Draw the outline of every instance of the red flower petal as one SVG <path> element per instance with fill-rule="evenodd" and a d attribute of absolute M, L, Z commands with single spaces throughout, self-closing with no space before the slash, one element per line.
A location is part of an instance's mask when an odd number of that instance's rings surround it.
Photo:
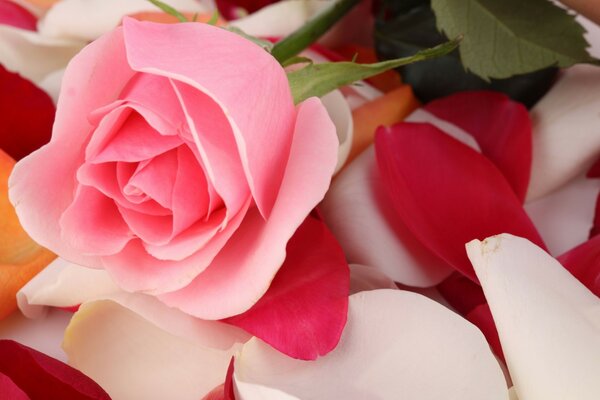
<path fill-rule="evenodd" d="M 525 106 L 512 100 L 503 94 L 489 91 L 478 91 L 474 92 L 460 92 L 441 99 L 435 100 L 424 106 L 424 109 L 438 117 L 454 124 L 473 136 L 480 146 L 482 153 L 494 163 L 504 175 L 521 201 L 524 201 L 528 186 L 530 175 L 532 155 L 532 131 L 530 118 Z"/>
<path fill-rule="evenodd" d="M 302 224 L 288 243 L 286 260 L 263 297 L 250 309 L 244 313 L 224 320 L 224 322 L 240 327 L 261 339 L 280 351 L 292 357 L 305 360 L 312 360 L 333 350 L 338 343 L 347 318 L 349 287 L 349 269 L 341 248 L 323 222 L 311 215 Z"/>
<path fill-rule="evenodd" d="M 600 297 L 600 235 L 598 235 L 558 257 L 558 260 L 569 272 L 598 297 Z"/>
<path fill-rule="evenodd" d="M 30 400 L 26 393 L 22 390 L 7 376 L 1 373 L 0 374 L 0 393 L 2 394 L 2 398 L 6 399 L 15 400 Z"/>
<path fill-rule="evenodd" d="M 233 381 L 234 363 L 235 359 L 233 356 L 228 368 L 224 384 L 218 386 L 205 396 L 202 400 L 235 400 L 235 396 L 234 392 Z"/>
<path fill-rule="evenodd" d="M 454 273 L 437 286 L 438 291 L 459 314 L 465 316 L 478 306 L 486 303 L 487 301 L 481 287 L 476 283 L 459 273 Z"/>
<path fill-rule="evenodd" d="M 81 372 L 59 361 L 26 346 L 11 340 L 0 340 L 0 373 L 7 377 L 33 400 L 38 399 L 62 399 L 66 400 L 87 399 L 110 399 L 107 393 L 97 384 Z M 0 382 L 0 394 L 4 394 L 6 380 Z"/>
<path fill-rule="evenodd" d="M 599 192 L 596 201 L 594 216 L 592 228 L 590 230 L 589 237 L 590 239 L 600 233 L 600 194 Z"/>
<path fill-rule="evenodd" d="M 500 171 L 485 157 L 429 124 L 401 123 L 389 128 L 379 128 L 376 137 L 376 153 L 380 172 L 396 211 L 415 236 L 434 253 L 471 279 L 477 281 L 475 274 L 466 254 L 464 244 L 474 239 L 482 239 L 501 233 L 508 233 L 527 238 L 541 247 L 545 247 L 536 229 L 524 211 L 520 201 Z"/>
<path fill-rule="evenodd" d="M 9 0 L 0 0 L 0 24 L 8 25 L 27 30 L 36 31 L 37 27 L 37 18 L 26 9 L 19 5 Z"/>
<path fill-rule="evenodd" d="M 8 71 L 0 65 L 0 109 L 2 113 L 0 117 L 0 148 L 10 155 L 13 159 L 18 160 L 42 146 L 50 140 L 55 112 L 55 107 L 51 99 L 47 94 L 32 83 L 16 74 Z"/>
<path fill-rule="evenodd" d="M 488 304 L 485 303 L 478 306 L 466 315 L 466 319 L 475 325 L 481 330 L 493 351 L 505 363 L 505 359 L 498 333 Z"/>

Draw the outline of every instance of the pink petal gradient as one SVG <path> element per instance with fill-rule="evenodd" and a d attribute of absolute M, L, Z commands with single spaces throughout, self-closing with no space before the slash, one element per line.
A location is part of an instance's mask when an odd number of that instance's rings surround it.
<path fill-rule="evenodd" d="M 209 96 L 220 106 L 230 122 L 250 189 L 263 217 L 268 217 L 273 207 L 282 182 L 293 134 L 293 104 L 289 86 L 284 70 L 267 52 L 238 35 L 217 27 L 205 24 L 182 24 L 172 25 L 148 23 L 126 18 L 123 23 L 128 60 L 133 69 L 166 77 L 188 84 Z M 198 63 L 200 57 L 204 62 Z"/>
<path fill-rule="evenodd" d="M 477 91 L 475 92 L 460 92 L 431 102 L 422 107 L 427 111 L 444 120 L 456 125 L 474 137 L 479 145 L 483 154 L 495 164 L 504 175 L 521 201 L 524 201 L 529 181 L 532 156 L 532 129 L 529 114 L 525 106 L 500 93 L 488 91 Z"/>
<path fill-rule="evenodd" d="M 68 242 L 63 240 L 60 233 L 59 220 L 64 210 L 72 203 L 75 193 L 75 177 L 77 168 L 81 165 L 83 149 L 89 139 L 92 127 L 87 119 L 88 114 L 93 110 L 113 100 L 122 89 L 123 83 L 128 81 L 134 74 L 126 62 L 121 29 L 117 29 L 99 39 L 85 48 L 68 66 L 62 86 L 54 132 L 50 143 L 19 162 L 14 169 L 9 182 L 9 195 L 23 227 L 34 240 L 69 260 L 79 264 L 94 267 L 101 267 L 98 257 L 88 257 L 70 246 Z M 69 112 L 60 112 L 61 109 Z"/>
<path fill-rule="evenodd" d="M 509 232 L 526 237 L 543 246 L 543 241 L 522 208 L 521 203 L 504 177 L 490 160 L 429 124 L 400 123 L 390 128 L 380 128 L 376 135 L 376 152 L 380 173 L 398 214 L 416 237 L 432 251 L 475 282 L 475 275 L 463 245 L 474 238 L 484 238 L 497 233 Z"/>
<path fill-rule="evenodd" d="M 96 189 L 88 186 L 80 185 L 77 190 L 74 201 L 65 211 L 59 221 L 62 239 L 71 246 L 89 255 L 107 255 L 119 253 L 134 236 L 122 218 L 115 203 Z"/>
<path fill-rule="evenodd" d="M 0 24 L 7 25 L 26 30 L 35 31 L 37 30 L 37 19 L 33 14 L 23 7 L 10 0 L 0 0 Z"/>
<path fill-rule="evenodd" d="M 580 245 L 570 250 L 564 254 L 558 257 L 558 261 L 576 278 L 592 292 L 600 298 L 600 236 L 594 236 L 594 237 Z"/>
<path fill-rule="evenodd" d="M 242 314 L 225 319 L 224 322 L 240 327 L 285 354 L 296 359 L 313 360 L 328 353 L 335 348 L 340 339 L 347 317 L 350 280 L 350 272 L 342 250 L 336 240 L 320 219 L 309 216 L 298 229 L 287 245 L 285 261 L 266 292 L 254 306 Z"/>
<path fill-rule="evenodd" d="M 298 105 L 298 113 L 290 158 L 287 165 L 282 186 L 271 214 L 265 222 L 257 209 L 251 209 L 235 234 L 207 269 L 183 289 L 159 296 L 165 303 L 197 317 L 207 319 L 221 319 L 242 313 L 254 305 L 267 290 L 270 282 L 284 262 L 286 243 L 311 210 L 323 197 L 328 187 L 336 164 L 338 142 L 335 128 L 319 99 L 312 98 Z"/>
<path fill-rule="evenodd" d="M 228 217 L 235 215 L 250 196 L 249 188 L 246 179 L 232 129 L 224 112 L 215 101 L 207 95 L 188 85 L 172 80 L 172 87 L 179 100 L 190 130 L 191 139 L 195 145 L 201 160 L 207 172 L 207 176 L 226 206 Z"/>

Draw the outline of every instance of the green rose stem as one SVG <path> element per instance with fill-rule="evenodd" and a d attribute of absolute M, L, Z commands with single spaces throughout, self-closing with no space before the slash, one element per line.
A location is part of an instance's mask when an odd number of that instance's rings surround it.
<path fill-rule="evenodd" d="M 311 64 L 303 68 L 287 74 L 295 104 L 299 103 L 308 98 L 314 96 L 320 97 L 338 88 L 401 66 L 442 56 L 447 54 L 456 49 L 462 37 L 462 35 L 450 41 L 434 47 L 420 51 L 411 56 L 370 64 L 360 64 L 352 62 L 334 62 Z"/>
<path fill-rule="evenodd" d="M 271 52 L 274 57 L 282 64 L 308 47 L 325 33 L 338 21 L 350 11 L 350 10 L 362 0 L 339 0 L 318 14 L 304 25 L 294 32 L 275 44 Z"/>

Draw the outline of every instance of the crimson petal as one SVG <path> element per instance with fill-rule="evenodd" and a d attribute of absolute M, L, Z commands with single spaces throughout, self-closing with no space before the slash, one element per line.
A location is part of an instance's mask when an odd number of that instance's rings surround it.
<path fill-rule="evenodd" d="M 0 0 L 0 24 L 7 25 L 26 30 L 36 31 L 37 27 L 37 18 L 25 8 L 9 0 Z"/>
<path fill-rule="evenodd" d="M 558 257 L 558 261 L 576 278 L 592 292 L 600 298 L 600 235 L 597 235 L 589 240 Z"/>
<path fill-rule="evenodd" d="M 0 109 L 2 113 L 0 120 L 0 148 L 10 155 L 14 160 L 19 160 L 48 142 L 50 140 L 55 112 L 55 107 L 51 99 L 47 94 L 32 83 L 15 73 L 7 71 L 4 67 L 0 66 Z"/>
<path fill-rule="evenodd" d="M 102 400 L 110 398 L 106 392 L 95 382 L 79 371 L 57 360 L 12 340 L 0 340 L 0 375 L 4 375 L 8 379 L 0 379 L 0 394 L 4 394 L 6 390 L 14 390 L 14 386 L 10 388 L 5 387 L 11 382 L 27 395 L 31 400 L 52 398 L 68 400 L 91 399 Z"/>
<path fill-rule="evenodd" d="M 401 123 L 389 128 L 379 128 L 376 137 L 376 151 L 379 170 L 395 209 L 406 225 L 424 245 L 455 268 L 476 282 L 476 276 L 465 252 L 465 243 L 477 238 L 481 240 L 500 233 L 508 233 L 527 238 L 539 246 L 545 248 L 542 240 L 511 187 L 495 165 L 482 155 L 429 124 Z"/>
<path fill-rule="evenodd" d="M 480 146 L 482 153 L 496 165 L 505 176 L 520 200 L 524 201 L 528 186 L 530 175 L 532 156 L 532 127 L 528 112 L 525 106 L 512 100 L 504 94 L 488 91 L 476 91 L 472 92 L 461 92 L 430 102 L 423 108 L 441 119 L 445 120 L 459 127 L 474 137 Z"/>
<path fill-rule="evenodd" d="M 338 343 L 347 318 L 349 287 L 349 269 L 340 246 L 321 220 L 311 215 L 302 224 L 288 243 L 286 259 L 265 295 L 250 309 L 244 313 L 224 320 L 225 322 L 239 327 L 258 337 L 283 353 L 298 359 L 312 360 L 333 350 Z"/>

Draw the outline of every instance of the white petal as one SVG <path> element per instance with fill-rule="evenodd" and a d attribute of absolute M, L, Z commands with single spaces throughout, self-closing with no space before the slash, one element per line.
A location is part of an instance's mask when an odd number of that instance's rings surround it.
<path fill-rule="evenodd" d="M 84 47 L 85 42 L 45 37 L 35 32 L 20 29 L 5 25 L 0 25 L 0 64 L 37 84 L 52 72 L 64 68 L 73 56 Z"/>
<path fill-rule="evenodd" d="M 593 400 L 600 399 L 600 300 L 572 276 L 555 259 L 525 239 L 506 234 L 487 238 L 482 242 L 475 240 L 467 244 L 467 251 L 484 291 L 493 315 L 516 391 L 520 400 L 560 400 L 564 399 Z"/>
<path fill-rule="evenodd" d="M 335 125 L 338 138 L 340 143 L 338 151 L 338 162 L 335 170 L 336 174 L 344 164 L 347 159 L 351 149 L 353 134 L 353 123 L 351 110 L 346 100 L 339 90 L 335 90 L 321 98 L 322 102 Z"/>
<path fill-rule="evenodd" d="M 430 253 L 412 234 L 393 212 L 391 205 L 387 204 L 386 189 L 383 185 L 377 171 L 374 149 L 372 145 L 342 171 L 333 182 L 321 206 L 325 221 L 340 243 L 349 262 L 376 267 L 390 278 L 405 285 L 423 287 L 436 285 L 448 276 L 453 270 L 445 263 Z"/>
<path fill-rule="evenodd" d="M 206 345 L 201 341 L 184 338 L 167 332 L 125 306 L 109 300 L 102 300 L 84 304 L 74 316 L 66 331 L 63 346 L 68 356 L 69 364 L 80 370 L 100 384 L 114 400 L 126 399 L 200 399 L 218 385 L 223 383 L 229 362 L 238 345 L 232 339 L 230 348 L 221 349 Z M 175 311 L 163 305 L 162 309 L 154 308 L 154 319 L 170 318 L 169 314 Z M 197 336 L 202 336 L 203 331 L 198 328 Z M 227 335 L 225 327 L 222 332 L 223 337 Z M 207 343 L 212 341 L 210 331 Z M 217 321 L 210 325 L 220 325 Z"/>
<path fill-rule="evenodd" d="M 90 269 L 69 262 L 58 257 L 23 287 L 17 294 L 18 306 L 25 316 L 36 319 L 45 313 L 48 306 L 55 307 L 71 307 L 76 306 L 86 301 L 107 298 L 114 294 L 120 293 L 120 289 L 115 285 L 105 270 Z"/>
<path fill-rule="evenodd" d="M 354 294 L 363 291 L 382 289 L 398 289 L 395 283 L 385 275 L 381 271 L 374 267 L 357 264 L 350 264 L 350 293 Z"/>
<path fill-rule="evenodd" d="M 551 254 L 557 256 L 586 241 L 594 218 L 596 201 L 600 188 L 600 179 L 589 179 L 584 176 L 580 176 L 549 195 L 526 204 L 525 209 L 543 238 Z"/>
<path fill-rule="evenodd" d="M 34 320 L 27 318 L 17 311 L 13 313 L 8 317 L 0 321 L 0 339 L 11 339 L 30 347 L 59 360 L 66 362 L 66 355 L 61 346 L 65 329 L 70 321 L 72 314 L 66 311 L 56 309 L 49 312 L 46 316 Z"/>
<path fill-rule="evenodd" d="M 118 26 L 124 16 L 144 11 L 161 11 L 147 0 L 62 0 L 51 8 L 38 25 L 39 31 L 43 36 L 91 41 Z M 178 0 L 169 0 L 167 4 L 182 12 L 207 12 L 212 9 L 212 1 Z"/>
<path fill-rule="evenodd" d="M 576 19 L 587 31 L 584 36 L 588 41 L 590 45 L 588 52 L 593 56 L 597 58 L 600 57 L 600 26 L 586 18 L 581 15 L 577 15 Z"/>
<path fill-rule="evenodd" d="M 597 158 L 600 152 L 600 81 L 600 67 L 582 64 L 567 69 L 555 85 L 535 106 L 531 111 L 533 127 L 533 154 L 531 180 L 527 196 L 528 200 L 537 199 L 553 191 L 585 171 Z"/>
<path fill-rule="evenodd" d="M 63 77 L 64 77 L 65 69 L 60 69 L 50 73 L 41 81 L 40 81 L 38 86 L 44 90 L 45 92 L 49 94 L 55 104 L 57 104 Z"/>
<path fill-rule="evenodd" d="M 263 399 L 352 399 L 485 400 L 508 399 L 506 383 L 501 370 L 482 334 L 471 324 L 442 306 L 418 294 L 396 290 L 376 290 L 351 295 L 348 322 L 338 347 L 326 356 L 311 362 L 295 360 L 285 356 L 255 338 L 245 344 L 235 362 L 234 379 L 238 398 L 245 400 Z M 289 396 L 282 396 L 281 391 Z"/>
<path fill-rule="evenodd" d="M 289 0 L 278 2 L 265 7 L 247 16 L 231 22 L 230 25 L 238 28 L 242 30 L 246 33 L 258 37 L 282 37 L 288 35 L 305 24 L 310 18 L 327 5 L 327 3 L 321 0 Z"/>

